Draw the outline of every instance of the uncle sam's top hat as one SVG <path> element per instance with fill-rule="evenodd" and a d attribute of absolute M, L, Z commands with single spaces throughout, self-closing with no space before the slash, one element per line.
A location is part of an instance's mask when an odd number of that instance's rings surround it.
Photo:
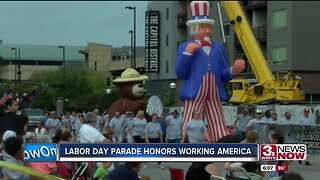
<path fill-rule="evenodd" d="M 214 20 L 210 19 L 209 18 L 209 3 L 206 1 L 192 1 L 189 5 L 189 10 L 191 14 L 191 20 L 187 21 L 186 25 L 189 27 L 193 25 L 204 23 L 202 24 L 208 24 L 212 25 L 216 22 Z"/>

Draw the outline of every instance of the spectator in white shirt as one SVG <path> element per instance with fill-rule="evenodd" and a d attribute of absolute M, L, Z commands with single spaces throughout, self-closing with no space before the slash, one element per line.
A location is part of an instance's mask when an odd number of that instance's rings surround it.
<path fill-rule="evenodd" d="M 84 123 L 86 123 L 82 125 L 79 131 L 79 137 L 80 143 L 106 143 L 109 141 L 96 129 L 97 117 L 95 113 L 89 112 L 86 116 L 84 120 Z"/>
<path fill-rule="evenodd" d="M 108 113 L 105 113 L 104 116 L 104 128 L 110 127 L 109 126 L 110 121 Z"/>
<path fill-rule="evenodd" d="M 268 123 L 272 122 L 272 116 L 271 109 L 267 109 L 269 110 L 265 111 L 265 115 L 261 120 L 266 123 Z"/>
<path fill-rule="evenodd" d="M 257 109 L 256 111 L 255 118 L 250 120 L 246 127 L 246 130 L 247 132 L 251 130 L 257 132 L 258 132 L 258 128 L 257 123 L 262 122 L 261 120 L 262 118 L 262 111 L 261 109 Z"/>
<path fill-rule="evenodd" d="M 41 121 L 38 126 L 38 128 L 36 128 L 35 133 L 35 138 L 37 143 L 43 143 L 43 142 L 46 137 L 45 137 L 48 133 L 46 129 L 45 130 L 45 125 L 43 121 Z"/>
<path fill-rule="evenodd" d="M 281 124 L 288 125 L 294 124 L 293 120 L 291 118 L 291 114 L 288 110 L 286 113 L 285 111 L 285 117 L 281 119 L 279 123 Z"/>
<path fill-rule="evenodd" d="M 301 125 L 311 125 L 315 124 L 315 122 L 314 118 L 313 118 L 309 115 L 310 111 L 310 109 L 309 108 L 305 108 L 304 111 L 304 116 L 300 117 L 299 120 Z M 312 164 L 309 161 L 309 157 L 307 154 L 307 157 L 305 161 L 305 165 L 309 166 Z M 302 161 L 298 161 L 300 165 L 301 163 L 302 165 Z"/>
<path fill-rule="evenodd" d="M 75 131 L 76 127 L 75 129 L 75 123 L 77 119 L 77 115 L 75 111 L 72 111 L 72 113 L 69 117 L 71 125 L 71 132 L 74 136 L 75 135 Z"/>
<path fill-rule="evenodd" d="M 96 129 L 100 132 L 101 132 L 101 124 L 102 126 L 101 116 L 99 114 L 99 110 L 97 109 L 95 109 L 94 112 L 96 116 L 97 121 L 96 125 Z"/>
<path fill-rule="evenodd" d="M 123 137 L 126 137 L 126 142 L 128 143 L 132 143 L 134 142 L 132 132 L 133 125 L 133 121 L 132 121 L 135 115 L 133 111 L 128 111 L 127 114 L 128 117 L 127 118 L 124 122 L 124 126 L 125 136 Z"/>
<path fill-rule="evenodd" d="M 124 124 L 124 120 L 125 122 L 124 116 L 120 116 L 120 113 L 118 112 L 116 112 L 114 117 L 111 120 L 109 124 L 109 126 L 113 131 L 113 142 L 122 143 L 123 143 Z"/>
<path fill-rule="evenodd" d="M 83 124 L 84 120 L 84 118 L 82 114 L 80 114 L 76 116 L 75 127 L 75 134 L 77 138 L 80 129 Z"/>
<path fill-rule="evenodd" d="M 310 115 L 310 110 L 309 108 L 305 108 L 304 111 L 304 116 L 300 117 L 299 120 L 301 125 L 310 125 L 315 124 L 314 117 L 313 119 Z"/>
<path fill-rule="evenodd" d="M 60 129 L 61 125 L 61 123 L 59 119 L 58 118 L 58 114 L 56 112 L 52 112 L 52 115 L 53 117 L 47 120 L 46 125 L 46 126 L 48 129 L 48 135 L 53 138 L 55 135 L 58 129 Z"/>
<path fill-rule="evenodd" d="M 246 109 L 243 109 L 243 113 L 242 114 L 238 114 L 235 121 L 233 125 L 234 126 L 232 127 L 237 129 L 237 135 L 241 141 L 245 139 L 246 129 L 246 127 L 250 119 L 252 119 L 252 118 L 249 114 L 249 113 L 248 109 L 244 108 Z"/>

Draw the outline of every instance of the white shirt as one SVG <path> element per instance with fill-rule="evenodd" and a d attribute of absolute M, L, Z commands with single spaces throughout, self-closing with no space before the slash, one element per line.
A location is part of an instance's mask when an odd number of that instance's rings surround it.
<path fill-rule="evenodd" d="M 53 126 L 55 127 L 48 128 L 48 132 L 49 136 L 54 137 L 57 131 L 57 128 L 58 130 L 61 126 L 61 123 L 59 119 L 57 118 L 51 118 L 47 120 L 46 125 L 47 126 Z"/>
<path fill-rule="evenodd" d="M 79 139 L 80 143 L 98 143 L 102 142 L 105 138 L 98 130 L 90 125 L 84 124 L 83 124 L 80 129 L 79 132 Z"/>
<path fill-rule="evenodd" d="M 246 127 L 249 122 L 250 118 L 251 119 L 253 118 L 248 115 L 238 114 L 240 115 L 237 115 L 238 120 L 237 123 L 237 129 L 241 131 L 245 131 Z"/>
<path fill-rule="evenodd" d="M 279 123 L 282 124 L 287 125 L 291 125 L 296 123 L 291 119 L 289 119 L 289 120 L 284 117 L 285 118 L 280 119 Z"/>
<path fill-rule="evenodd" d="M 267 118 L 268 117 L 264 117 L 260 120 L 263 120 L 261 121 L 265 123 L 269 123 L 273 122 L 272 118 L 271 117 Z"/>
<path fill-rule="evenodd" d="M 36 128 L 35 132 L 35 136 L 36 140 L 40 142 L 40 140 L 41 142 L 44 137 L 46 133 L 47 135 L 47 130 L 45 128 L 41 128 L 40 132 L 40 134 L 38 130 L 40 129 Z"/>
<path fill-rule="evenodd" d="M 248 128 L 248 127 L 252 126 L 252 129 L 250 130 L 257 132 L 258 132 L 257 122 L 258 123 L 259 122 L 263 122 L 260 118 L 260 120 L 255 118 L 253 119 L 251 119 L 248 123 L 246 127 Z"/>
<path fill-rule="evenodd" d="M 69 118 L 71 122 L 71 129 L 75 129 L 75 122 L 77 118 L 74 116 L 72 115 L 71 114 Z"/>
<path fill-rule="evenodd" d="M 307 117 L 303 116 L 299 118 L 300 124 L 303 125 L 310 125 L 315 124 L 314 120 L 310 115 Z"/>

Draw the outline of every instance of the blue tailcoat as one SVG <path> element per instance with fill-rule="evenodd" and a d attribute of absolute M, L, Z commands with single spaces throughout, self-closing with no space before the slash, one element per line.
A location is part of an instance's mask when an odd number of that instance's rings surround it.
<path fill-rule="evenodd" d="M 186 55 L 182 53 L 185 51 L 187 45 L 191 42 L 195 42 L 194 40 L 190 40 L 183 43 L 179 46 L 177 55 L 176 60 L 176 76 L 180 79 L 184 81 L 180 90 L 180 99 L 184 101 L 187 100 L 194 100 L 196 97 L 200 88 L 203 78 L 206 73 L 211 72 L 214 74 L 219 93 L 220 100 L 226 99 L 226 93 L 224 88 L 224 84 L 234 78 L 230 72 L 230 67 L 227 66 L 226 61 L 226 53 L 224 48 L 220 43 L 213 42 L 209 56 L 205 52 L 201 47 L 195 52 L 191 55 Z"/>

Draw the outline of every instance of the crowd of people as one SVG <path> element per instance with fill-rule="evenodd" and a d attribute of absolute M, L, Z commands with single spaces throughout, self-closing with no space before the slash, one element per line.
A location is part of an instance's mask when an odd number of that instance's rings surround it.
<path fill-rule="evenodd" d="M 54 111 L 44 113 L 46 117 L 40 122 L 35 130 L 30 131 L 28 121 L 28 117 L 20 114 L 17 99 L 9 98 L 2 106 L 0 118 L 1 150 L 3 150 L 3 160 L 30 167 L 41 172 L 48 174 L 56 175 L 63 178 L 69 178 L 73 176 L 77 168 L 81 167 L 81 163 L 59 162 L 55 163 L 49 162 L 41 162 L 23 163 L 23 144 L 26 143 L 119 143 L 162 143 L 164 142 L 173 143 L 181 141 L 181 135 L 182 121 L 177 110 L 172 113 L 172 115 L 168 116 L 154 114 L 146 116 L 143 110 L 139 111 L 135 115 L 131 110 L 121 115 L 118 111 L 111 120 L 107 113 L 100 114 L 98 108 L 90 112 L 78 112 L 74 111 L 61 115 Z M 124 163 L 98 162 L 96 163 L 87 163 L 88 167 L 85 176 L 86 177 L 101 179 L 107 178 L 111 180 L 116 178 L 131 179 L 137 178 L 141 163 Z M 2 168 L 3 179 L 32 179 L 33 177 L 23 173 Z M 164 168 L 159 161 L 159 168 L 164 170 Z M 143 179 L 148 179 L 148 177 L 140 177 Z M 116 174 L 119 170 L 120 174 Z"/>
<path fill-rule="evenodd" d="M 293 125 L 297 124 L 302 125 L 311 125 L 315 124 L 315 117 L 313 117 L 310 113 L 310 109 L 308 108 L 304 108 L 303 113 L 303 115 L 294 119 L 291 117 L 291 113 L 290 111 L 286 111 L 283 116 L 282 118 L 278 118 L 278 114 L 269 109 L 264 112 L 260 109 L 256 109 L 254 117 L 250 116 L 248 109 L 244 108 L 242 114 L 238 114 L 236 119 L 232 127 L 236 133 L 237 136 L 242 140 L 244 139 L 244 135 L 249 131 L 253 131 L 258 132 L 258 123 L 274 124 L 275 125 L 279 124 L 280 125 Z M 307 159 L 304 164 L 308 166 L 312 165 L 311 164 L 309 160 L 310 159 Z M 295 141 L 291 141 L 289 138 L 285 143 L 295 143 Z M 299 161 L 299 164 L 302 164 L 302 161 Z"/>
<path fill-rule="evenodd" d="M 64 178 L 69 178 L 75 175 L 76 170 L 84 164 L 87 164 L 87 172 L 81 176 L 87 178 L 89 177 L 99 179 L 118 180 L 133 179 L 150 179 L 150 177 L 140 177 L 139 172 L 143 163 L 145 168 L 148 163 L 136 162 L 129 162 L 117 163 L 107 162 L 83 163 L 61 162 L 54 163 L 50 162 L 39 162 L 23 163 L 23 144 L 28 143 L 138 143 L 204 143 L 208 141 L 206 133 L 206 125 L 202 119 L 199 109 L 193 112 L 191 120 L 183 127 L 182 116 L 180 112 L 176 109 L 167 116 L 154 114 L 147 114 L 142 110 L 136 113 L 129 111 L 123 114 L 116 112 L 114 117 L 110 120 L 107 113 L 100 113 L 97 108 L 91 112 L 78 112 L 74 111 L 61 115 L 54 111 L 50 112 L 46 112 L 46 118 L 38 124 L 38 126 L 33 132 L 28 131 L 28 119 L 22 115 L 18 115 L 18 102 L 14 99 L 8 99 L 1 110 L 0 121 L 0 127 L 2 156 L 4 161 L 27 166 L 44 173 L 58 176 Z M 244 109 L 242 114 L 239 114 L 232 128 L 236 134 L 226 136 L 219 140 L 218 143 L 257 143 L 259 136 L 256 129 L 256 123 L 262 121 L 268 123 L 275 123 L 290 124 L 290 112 L 286 112 L 283 120 L 277 118 L 277 114 L 269 110 L 265 112 L 264 118 L 262 111 L 257 108 L 254 119 L 250 117 L 248 109 Z M 191 165 L 186 174 L 185 180 L 206 179 L 210 179 L 210 175 L 222 176 L 221 171 L 215 163 L 200 163 L 198 162 Z M 232 177 L 232 171 L 241 167 L 248 171 L 262 176 L 266 175 L 260 169 L 260 162 L 254 163 L 235 162 L 231 163 L 225 163 L 224 168 L 227 173 L 225 177 Z M 3 179 L 32 179 L 33 177 L 24 173 L 2 168 L 2 175 Z M 309 108 L 304 109 L 304 117 L 299 118 L 302 124 L 311 124 L 313 122 L 309 116 Z M 272 134 L 272 143 L 276 143 L 280 144 L 284 143 L 284 137 L 278 133 Z M 275 173 L 270 173 L 269 177 L 279 177 L 285 175 L 284 171 Z M 290 162 L 280 161 L 282 162 L 270 162 L 274 164 L 289 164 Z M 159 168 L 164 169 L 160 161 L 158 163 Z M 310 165 L 309 160 L 304 163 Z"/>

